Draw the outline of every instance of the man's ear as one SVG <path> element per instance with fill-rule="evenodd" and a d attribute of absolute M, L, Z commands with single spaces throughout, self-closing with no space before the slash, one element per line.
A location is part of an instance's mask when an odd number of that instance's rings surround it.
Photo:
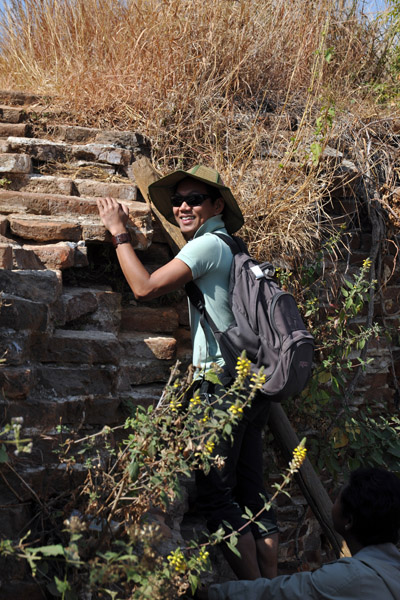
<path fill-rule="evenodd" d="M 215 215 L 221 214 L 222 213 L 224 209 L 225 203 L 222 197 L 219 197 L 215 200 L 214 205 Z"/>

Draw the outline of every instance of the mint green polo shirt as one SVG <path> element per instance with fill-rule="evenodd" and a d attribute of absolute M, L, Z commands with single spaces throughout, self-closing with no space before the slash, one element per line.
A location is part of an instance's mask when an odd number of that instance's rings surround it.
<path fill-rule="evenodd" d="M 228 293 L 230 272 L 233 256 L 229 246 L 210 232 L 227 233 L 222 217 L 218 215 L 207 220 L 196 232 L 193 239 L 186 244 L 176 257 L 184 262 L 192 271 L 193 280 L 204 294 L 206 310 L 218 328 L 224 330 L 233 322 L 234 318 L 229 305 L 229 298 Z M 189 309 L 193 348 L 193 366 L 208 370 L 213 362 L 223 366 L 224 362 L 217 342 L 208 324 L 206 324 L 206 336 L 201 325 L 199 312 L 191 306 L 189 300 Z"/>

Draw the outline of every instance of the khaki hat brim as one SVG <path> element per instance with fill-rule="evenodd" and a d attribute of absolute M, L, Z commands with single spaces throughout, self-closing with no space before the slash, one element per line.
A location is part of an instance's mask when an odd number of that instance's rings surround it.
<path fill-rule="evenodd" d="M 244 222 L 243 216 L 234 196 L 229 188 L 221 184 L 213 182 L 208 179 L 183 170 L 178 170 L 161 178 L 149 186 L 148 191 L 151 200 L 159 211 L 168 221 L 179 229 L 173 214 L 171 199 L 173 188 L 182 180 L 189 177 L 202 182 L 209 186 L 218 189 L 225 203 L 225 207 L 223 213 L 223 217 L 227 231 L 231 234 L 236 232 L 243 226 Z"/>

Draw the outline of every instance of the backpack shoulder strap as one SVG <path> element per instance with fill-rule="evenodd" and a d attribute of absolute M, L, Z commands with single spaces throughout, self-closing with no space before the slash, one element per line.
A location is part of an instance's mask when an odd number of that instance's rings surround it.
<path fill-rule="evenodd" d="M 248 255 L 248 250 L 246 245 L 244 241 L 240 237 L 236 236 L 231 236 L 227 234 L 215 232 L 211 232 L 226 243 L 230 248 L 234 256 L 240 252 L 244 252 Z"/>

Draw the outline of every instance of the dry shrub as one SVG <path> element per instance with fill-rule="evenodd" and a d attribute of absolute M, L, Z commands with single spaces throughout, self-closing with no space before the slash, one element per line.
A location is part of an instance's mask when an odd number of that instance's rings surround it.
<path fill-rule="evenodd" d="M 348 29 L 348 16 L 339 23 L 337 3 L 332 0 L 313 2 L 306 0 L 159 0 L 10 0 L 10 8 L 3 17 L 0 34 L 0 85 L 54 96 L 59 106 L 68 109 L 78 124 L 139 130 L 152 138 L 154 162 L 163 173 L 177 166 L 188 166 L 195 161 L 216 166 L 237 195 L 248 220 L 248 238 L 261 254 L 278 255 L 288 259 L 296 252 L 309 251 L 319 227 L 320 202 L 315 178 L 294 169 L 290 181 L 283 183 L 281 169 L 262 162 L 265 157 L 265 139 L 270 147 L 276 142 L 279 130 L 264 121 L 265 114 L 273 109 L 283 112 L 288 106 L 302 117 L 296 143 L 305 135 L 314 103 L 319 101 L 322 84 L 326 85 L 330 67 L 324 58 L 327 45 L 340 41 L 340 51 L 335 63 L 343 82 L 355 66 L 345 62 L 361 56 L 353 51 L 357 45 Z M 279 144 L 283 158 L 290 145 L 290 135 Z"/>

